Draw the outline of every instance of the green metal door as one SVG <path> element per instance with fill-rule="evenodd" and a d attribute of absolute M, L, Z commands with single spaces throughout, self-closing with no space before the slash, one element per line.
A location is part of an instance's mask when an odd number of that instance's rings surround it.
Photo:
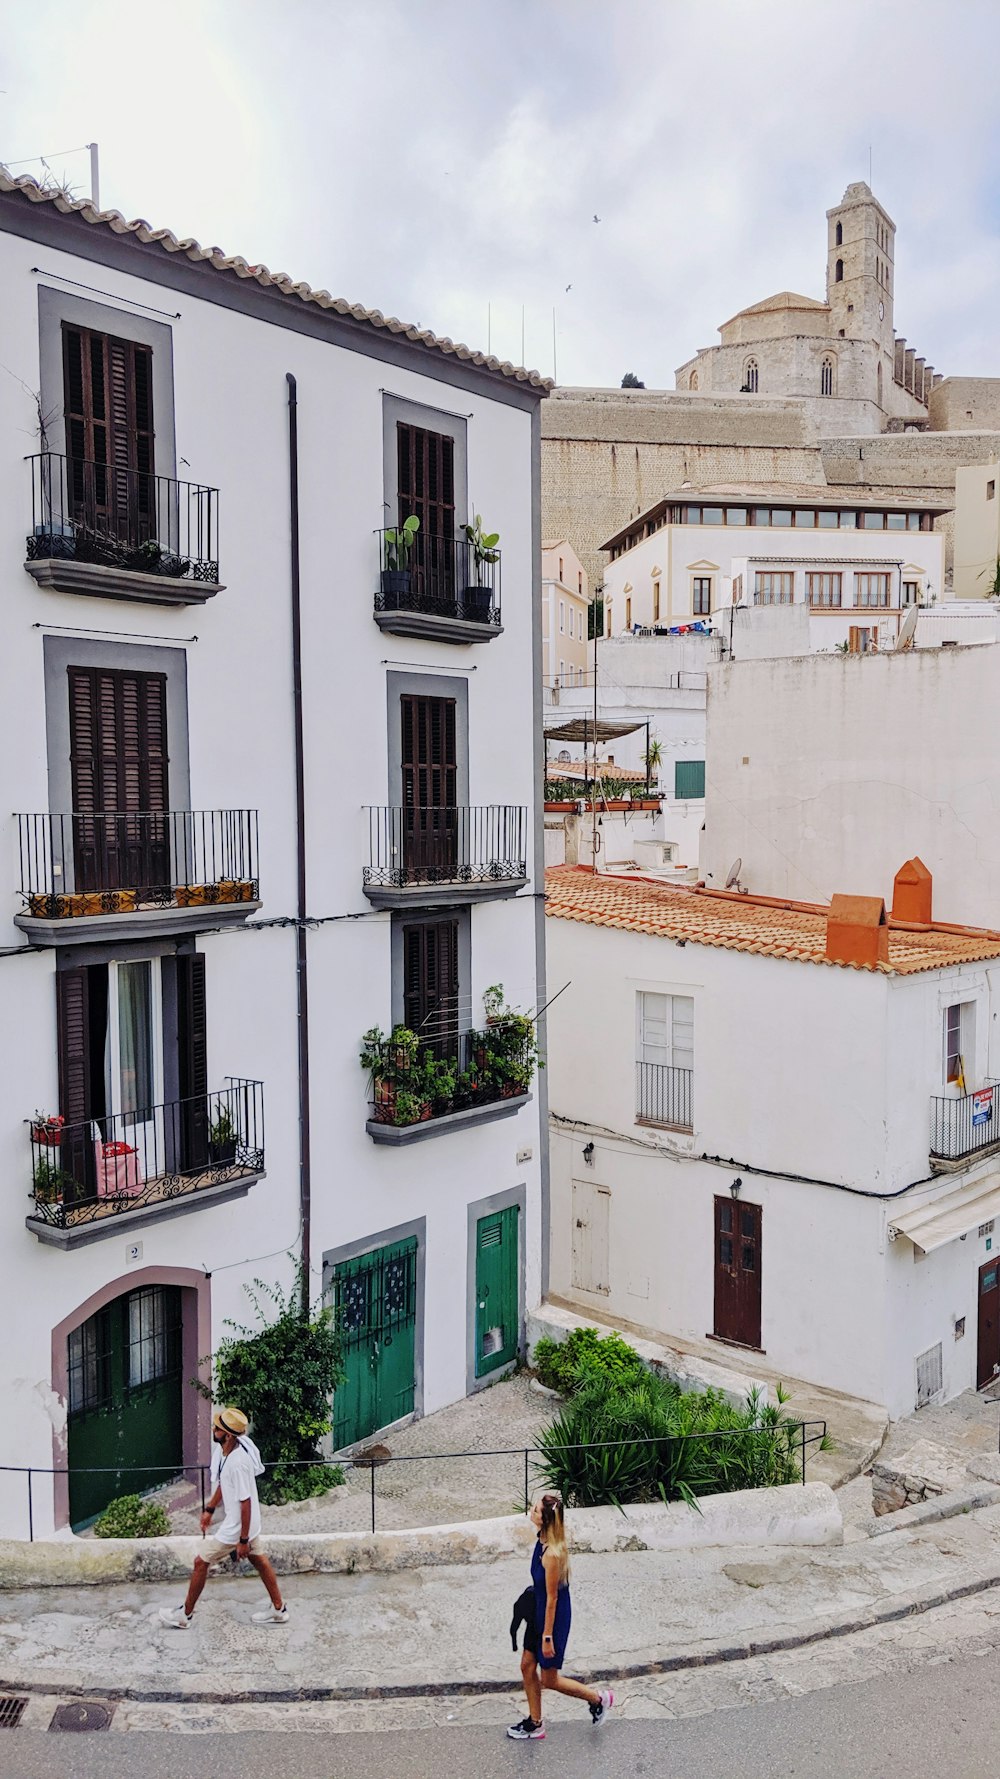
<path fill-rule="evenodd" d="M 335 1450 L 351 1445 L 413 1412 L 415 1399 L 415 1353 L 417 1237 L 370 1251 L 334 1267 L 333 1295 L 340 1328 L 345 1378 L 334 1397 L 333 1438 Z"/>
<path fill-rule="evenodd" d="M 176 1287 L 148 1286 L 120 1296 L 71 1333 L 68 1339 L 68 1447 L 70 1520 L 74 1530 L 87 1523 L 119 1495 L 144 1492 L 164 1482 L 181 1469 L 183 1458 L 181 1333 L 181 1293 Z"/>
<path fill-rule="evenodd" d="M 516 1358 L 519 1331 L 518 1296 L 518 1207 L 514 1205 L 478 1220 L 476 1244 L 476 1376 L 484 1376 Z"/>

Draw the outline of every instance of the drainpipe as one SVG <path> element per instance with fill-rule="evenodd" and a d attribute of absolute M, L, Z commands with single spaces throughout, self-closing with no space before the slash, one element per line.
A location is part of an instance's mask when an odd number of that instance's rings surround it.
<path fill-rule="evenodd" d="M 305 924 L 307 905 L 305 819 L 305 786 L 302 678 L 298 456 L 297 383 L 293 373 L 286 373 L 288 404 L 291 605 L 295 767 L 297 888 L 296 956 L 300 1161 L 300 1195 L 302 1294 L 302 1311 L 307 1315 L 310 1301 L 311 1255 L 311 1181 L 307 937 Z"/>

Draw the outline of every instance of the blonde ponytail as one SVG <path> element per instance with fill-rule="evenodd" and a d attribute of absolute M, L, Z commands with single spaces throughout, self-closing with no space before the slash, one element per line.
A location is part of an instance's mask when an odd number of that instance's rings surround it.
<path fill-rule="evenodd" d="M 548 1493 L 541 1498 L 541 1514 L 540 1537 L 547 1554 L 555 1559 L 560 1586 L 568 1584 L 570 1568 L 567 1537 L 565 1528 L 563 1504 L 559 1495 Z"/>

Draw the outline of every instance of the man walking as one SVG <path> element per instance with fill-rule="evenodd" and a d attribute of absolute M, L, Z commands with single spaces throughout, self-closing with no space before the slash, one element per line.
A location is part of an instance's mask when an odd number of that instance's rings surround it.
<path fill-rule="evenodd" d="M 240 1410 L 228 1406 L 213 1415 L 213 1439 L 220 1453 L 213 1452 L 213 1475 L 217 1473 L 214 1458 L 218 1455 L 218 1482 L 201 1517 L 202 1534 L 207 1534 L 215 1511 L 221 1503 L 225 1516 L 215 1535 L 207 1539 L 203 1554 L 196 1558 L 183 1606 L 160 1609 L 160 1620 L 173 1629 L 189 1628 L 194 1610 L 211 1568 L 232 1555 L 247 1558 L 260 1575 L 271 1601 L 270 1608 L 252 1614 L 253 1622 L 266 1625 L 286 1624 L 289 1617 L 273 1567 L 259 1546 L 261 1519 L 256 1479 L 265 1469 L 256 1446 L 248 1436 L 248 1419 Z"/>

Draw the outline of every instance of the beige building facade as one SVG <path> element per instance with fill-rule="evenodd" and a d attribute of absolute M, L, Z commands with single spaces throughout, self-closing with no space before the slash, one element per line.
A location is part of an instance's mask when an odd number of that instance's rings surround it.
<path fill-rule="evenodd" d="M 542 543 L 542 617 L 543 683 L 553 689 L 586 684 L 589 602 L 589 577 L 573 546 L 566 540 Z"/>
<path fill-rule="evenodd" d="M 982 600 L 1000 590 L 1000 470 L 1000 453 L 987 463 L 961 468 L 956 473 L 956 504 L 954 518 L 954 592 L 957 599 Z"/>

